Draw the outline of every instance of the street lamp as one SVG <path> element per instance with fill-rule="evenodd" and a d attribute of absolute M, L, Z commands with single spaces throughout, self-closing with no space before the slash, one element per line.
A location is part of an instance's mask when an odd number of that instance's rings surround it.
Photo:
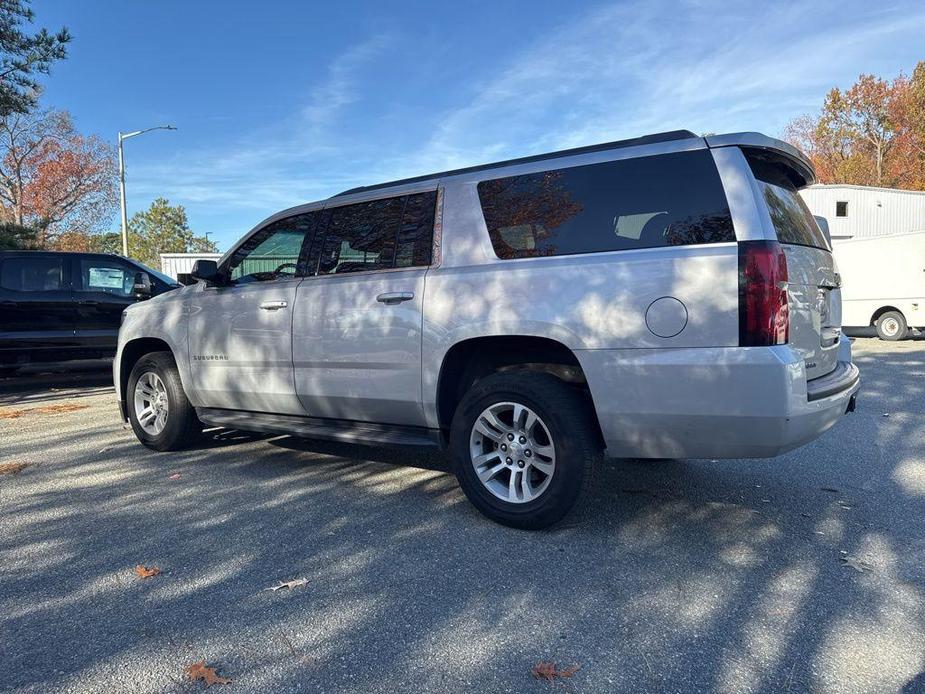
<path fill-rule="evenodd" d="M 163 125 L 126 133 L 118 132 L 119 166 L 120 187 L 121 209 L 121 232 L 123 256 L 128 257 L 128 242 L 127 219 L 125 185 L 125 177 L 123 151 L 123 141 L 130 138 L 155 130 L 163 129 L 166 130 L 176 130 L 176 127 L 172 125 Z"/>

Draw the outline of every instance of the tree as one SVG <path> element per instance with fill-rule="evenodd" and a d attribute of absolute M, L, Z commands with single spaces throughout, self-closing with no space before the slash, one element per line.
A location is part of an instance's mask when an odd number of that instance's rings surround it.
<path fill-rule="evenodd" d="M 182 205 L 172 206 L 167 199 L 157 197 L 146 211 L 136 213 L 129 222 L 129 252 L 130 256 L 151 267 L 159 267 L 161 253 L 207 252 L 216 252 L 216 245 L 207 238 L 197 236 L 190 230 L 185 210 Z"/>
<path fill-rule="evenodd" d="M 35 247 L 35 242 L 36 230 L 31 228 L 7 222 L 4 222 L 0 224 L 0 250 L 18 250 L 31 249 Z"/>
<path fill-rule="evenodd" d="M 925 61 L 916 66 L 911 79 L 902 74 L 892 80 L 862 74 L 854 85 L 844 91 L 834 88 L 827 94 L 820 114 L 802 116 L 790 122 L 784 136 L 805 152 L 812 160 L 820 182 L 896 187 L 925 188 Z"/>
<path fill-rule="evenodd" d="M 117 200 L 117 171 L 114 147 L 95 136 L 83 136 L 76 132 L 69 114 L 63 111 L 43 111 L 29 114 L 13 113 L 0 120 L 0 202 L 3 215 L 8 221 L 37 228 L 37 246 L 46 249 L 61 231 L 90 233 L 111 219 Z"/>
<path fill-rule="evenodd" d="M 0 118 L 16 113 L 25 114 L 35 107 L 39 86 L 35 78 L 36 74 L 47 74 L 54 62 L 65 58 L 71 37 L 66 29 L 62 28 L 58 33 L 53 35 L 43 28 L 33 35 L 23 32 L 21 26 L 24 22 L 31 23 L 34 17 L 28 0 L 0 0 Z"/>

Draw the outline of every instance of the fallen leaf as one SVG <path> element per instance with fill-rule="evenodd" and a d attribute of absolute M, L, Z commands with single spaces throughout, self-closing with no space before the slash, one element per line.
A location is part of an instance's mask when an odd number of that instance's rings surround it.
<path fill-rule="evenodd" d="M 171 475 L 170 474 L 169 479 L 173 480 L 177 480 L 181 479 L 181 474 L 179 473 L 175 473 Z"/>
<path fill-rule="evenodd" d="M 27 410 L 28 413 L 47 414 L 52 414 L 69 412 L 81 410 L 89 408 L 89 405 L 69 404 L 57 404 L 38 407 Z"/>
<path fill-rule="evenodd" d="M 143 579 L 152 577 L 158 575 L 161 571 L 157 566 L 153 566 L 149 568 L 143 565 L 137 565 L 134 570 L 134 571 L 138 577 Z"/>
<path fill-rule="evenodd" d="M 306 585 L 310 582 L 304 578 L 299 578 L 287 581 L 280 581 L 278 585 L 264 589 L 264 591 L 276 591 L 285 588 L 292 588 Z"/>
<path fill-rule="evenodd" d="M 185 673 L 188 678 L 193 681 L 203 680 L 208 688 L 213 684 L 230 684 L 232 680 L 217 675 L 215 667 L 207 667 L 204 660 L 203 660 L 186 667 Z"/>
<path fill-rule="evenodd" d="M 58 404 L 24 409 L 0 411 L 0 419 L 11 419 L 18 418 L 24 415 L 33 413 L 40 414 L 52 414 L 68 412 L 90 408 L 89 405 L 65 404 Z"/>
<path fill-rule="evenodd" d="M 112 446 L 106 446 L 104 447 L 97 452 L 99 453 L 103 453 L 108 451 L 112 449 Z"/>
<path fill-rule="evenodd" d="M 540 680 L 541 679 L 550 683 L 554 682 L 557 678 L 567 678 L 572 676 L 582 667 L 578 664 L 559 670 L 554 662 L 542 661 L 533 666 L 531 673 L 534 679 Z"/>
<path fill-rule="evenodd" d="M 13 474 L 19 473 L 29 465 L 26 463 L 4 463 L 0 465 L 0 475 Z"/>
<path fill-rule="evenodd" d="M 841 560 L 844 566 L 852 568 L 861 573 L 873 571 L 873 566 L 867 562 L 857 557 L 849 555 L 841 556 Z"/>

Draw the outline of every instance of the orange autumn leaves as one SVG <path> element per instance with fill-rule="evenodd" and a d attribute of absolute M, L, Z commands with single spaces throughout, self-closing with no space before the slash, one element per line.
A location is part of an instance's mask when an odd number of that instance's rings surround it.
<path fill-rule="evenodd" d="M 140 564 L 135 567 L 134 572 L 140 579 L 144 579 L 154 577 L 161 573 L 160 569 L 156 566 L 148 567 Z"/>
<path fill-rule="evenodd" d="M 195 681 L 202 680 L 208 688 L 213 684 L 230 684 L 232 680 L 229 678 L 225 678 L 217 675 L 216 668 L 206 666 L 205 661 L 204 660 L 188 665 L 185 671 L 186 675 L 190 680 Z"/>

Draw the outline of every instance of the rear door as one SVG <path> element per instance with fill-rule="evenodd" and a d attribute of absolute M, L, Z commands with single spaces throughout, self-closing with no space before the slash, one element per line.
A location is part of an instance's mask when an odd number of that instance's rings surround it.
<path fill-rule="evenodd" d="M 841 304 L 840 281 L 834 258 L 825 236 L 789 178 L 785 165 L 753 155 L 748 158 L 772 223 L 787 259 L 790 324 L 790 343 L 803 357 L 808 381 L 823 376 L 834 370 L 837 364 L 838 346 L 841 330 Z"/>
<path fill-rule="evenodd" d="M 296 387 L 300 400 L 309 416 L 415 426 L 425 426 L 421 394 L 422 326 L 425 276 L 432 257 L 436 190 L 336 207 L 326 211 L 329 221 L 312 255 L 317 261 L 317 272 L 299 286 L 293 325 L 293 357 Z"/>
<path fill-rule="evenodd" d="M 64 254 L 24 253 L 0 255 L 0 362 L 16 361 L 19 353 L 27 351 L 38 357 L 38 352 L 54 352 L 74 346 L 75 315 L 70 280 L 69 264 Z"/>

